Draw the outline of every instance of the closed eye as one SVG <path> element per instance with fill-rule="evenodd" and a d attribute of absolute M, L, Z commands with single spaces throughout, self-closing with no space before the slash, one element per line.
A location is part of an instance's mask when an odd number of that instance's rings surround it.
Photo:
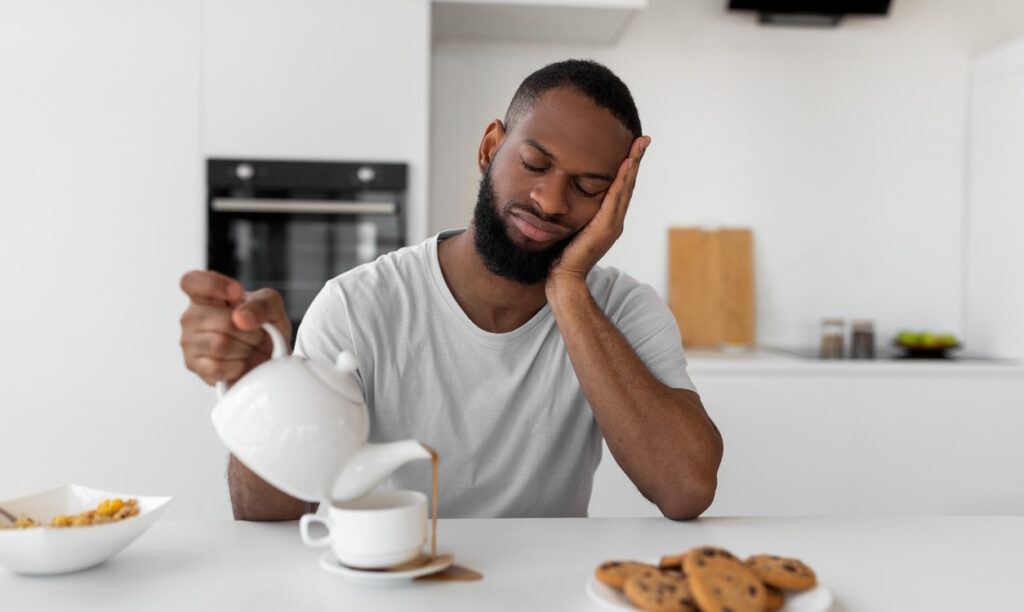
<path fill-rule="evenodd" d="M 577 191 L 586 197 L 590 197 L 591 198 L 599 196 L 604 190 L 596 192 L 589 192 L 580 187 L 579 183 L 574 181 L 574 186 Z"/>
<path fill-rule="evenodd" d="M 520 159 L 521 165 L 530 172 L 537 173 L 543 172 L 546 169 L 544 168 L 537 167 L 527 164 L 524 160 Z"/>
<path fill-rule="evenodd" d="M 573 186 L 582 196 L 590 198 L 594 198 L 600 195 L 607 190 L 602 190 L 595 192 L 589 192 L 582 188 L 578 182 L 573 181 Z M 524 160 L 520 158 L 521 165 L 527 170 L 532 173 L 538 174 L 546 171 L 548 168 L 532 166 Z"/>

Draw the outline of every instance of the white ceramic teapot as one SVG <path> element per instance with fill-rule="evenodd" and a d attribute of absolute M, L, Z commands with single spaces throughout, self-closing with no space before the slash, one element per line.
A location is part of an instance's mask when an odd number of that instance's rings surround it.
<path fill-rule="evenodd" d="M 381 444 L 368 444 L 369 425 L 368 412 L 354 376 L 357 364 L 353 353 L 341 352 L 333 365 L 290 355 L 284 338 L 273 325 L 266 323 L 262 327 L 271 336 L 273 344 L 272 358 L 247 373 L 228 390 L 223 382 L 217 383 L 218 401 L 211 417 L 219 437 L 236 458 L 271 485 L 292 496 L 306 501 L 351 500 L 363 496 L 395 469 L 408 461 L 431 458 L 429 452 L 418 442 L 411 440 Z"/>

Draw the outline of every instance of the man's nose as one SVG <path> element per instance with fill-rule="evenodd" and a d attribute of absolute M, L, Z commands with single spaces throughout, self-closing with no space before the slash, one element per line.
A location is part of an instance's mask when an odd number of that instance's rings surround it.
<path fill-rule="evenodd" d="M 568 185 L 565 178 L 553 173 L 539 179 L 534 185 L 530 193 L 530 197 L 541 209 L 547 215 L 554 216 L 564 214 L 568 211 L 568 204 L 566 198 Z"/>

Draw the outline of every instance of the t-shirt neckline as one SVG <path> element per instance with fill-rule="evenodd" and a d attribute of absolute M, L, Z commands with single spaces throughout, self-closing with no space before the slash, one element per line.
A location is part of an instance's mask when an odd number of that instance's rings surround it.
<path fill-rule="evenodd" d="M 439 297 L 447 306 L 453 315 L 475 338 L 483 343 L 494 346 L 501 346 L 518 340 L 525 336 L 544 321 L 548 320 L 552 315 L 549 304 L 545 304 L 534 316 L 522 325 L 511 331 L 503 333 L 489 332 L 478 327 L 467 315 L 456 300 L 445 280 L 440 266 L 438 245 L 440 241 L 450 238 L 466 231 L 465 229 L 443 230 L 427 242 L 427 258 L 434 287 Z"/>

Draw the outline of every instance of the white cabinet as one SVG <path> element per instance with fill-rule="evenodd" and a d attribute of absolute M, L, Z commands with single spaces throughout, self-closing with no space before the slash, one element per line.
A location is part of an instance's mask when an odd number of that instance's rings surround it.
<path fill-rule="evenodd" d="M 410 163 L 410 191 L 409 240 L 415 243 L 426 236 L 426 203 L 430 65 L 429 4 L 420 0 L 299 0 L 294 2 L 225 0 L 210 0 L 203 5 L 203 145 L 207 156 L 240 156 L 293 159 L 394 161 Z"/>
<path fill-rule="evenodd" d="M 751 515 L 1024 514 L 1024 444 L 1024 367 L 1009 365 L 928 364 L 907 362 L 835 363 L 803 362 L 791 359 L 735 361 L 727 363 L 693 357 L 690 370 L 706 407 L 723 434 L 725 449 L 716 498 L 707 515 Z M 643 499 L 607 453 L 597 473 L 590 509 L 592 516 L 659 515 L 655 507 Z"/>
<path fill-rule="evenodd" d="M 433 0 L 432 30 L 435 40 L 452 40 L 544 42 L 568 44 L 583 43 L 608 45 L 616 41 L 636 14 L 647 7 L 647 0 Z"/>
<path fill-rule="evenodd" d="M 1024 358 L 1024 240 L 1024 174 L 1019 167 L 1024 156 L 1024 37 L 1015 42 L 978 58 L 972 65 L 969 173 L 969 196 L 966 219 L 966 309 L 967 319 L 966 336 L 972 347 L 994 354 Z"/>

